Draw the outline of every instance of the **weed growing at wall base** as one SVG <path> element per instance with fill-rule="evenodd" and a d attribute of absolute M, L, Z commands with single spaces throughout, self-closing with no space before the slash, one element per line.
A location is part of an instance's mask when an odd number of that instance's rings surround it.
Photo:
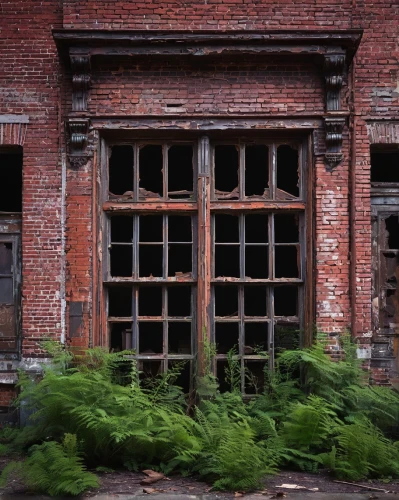
<path fill-rule="evenodd" d="M 387 388 L 367 386 L 352 343 L 344 337 L 345 360 L 333 361 L 325 354 L 322 338 L 311 348 L 283 352 L 278 359 L 275 372 L 265 374 L 266 383 L 263 391 L 245 404 L 234 382 L 234 366 L 226 376 L 232 383 L 230 392 L 219 393 L 216 380 L 209 371 L 201 386 L 204 396 L 197 405 L 188 404 L 181 389 L 175 385 L 176 371 L 172 370 L 145 383 L 139 383 L 139 371 L 131 352 L 108 353 L 99 348 L 89 350 L 83 355 L 74 355 L 54 345 L 47 346 L 53 354 L 53 365 L 45 368 L 42 379 L 34 382 L 21 374 L 19 401 L 34 410 L 28 426 L 6 435 L 10 451 L 28 455 L 24 462 L 13 462 L 3 472 L 1 478 L 4 485 L 11 472 L 19 475 L 32 490 L 53 495 L 76 495 L 98 484 L 96 477 L 86 470 L 98 467 L 138 470 L 150 468 L 166 473 L 195 474 L 211 482 L 216 489 L 249 490 L 258 487 L 266 475 L 275 473 L 282 467 L 294 467 L 309 471 L 326 468 L 338 478 L 354 480 L 370 477 L 386 478 L 399 477 L 399 447 L 392 441 L 399 412 L 399 398 L 396 392 Z"/>

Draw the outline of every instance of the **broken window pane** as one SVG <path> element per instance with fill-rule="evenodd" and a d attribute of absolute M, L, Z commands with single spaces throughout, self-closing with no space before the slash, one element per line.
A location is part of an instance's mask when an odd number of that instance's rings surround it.
<path fill-rule="evenodd" d="M 168 322 L 168 350 L 169 354 L 182 354 L 191 355 L 191 322 Z"/>
<path fill-rule="evenodd" d="M 214 186 L 215 198 L 222 199 L 237 199 L 239 196 L 239 175 L 238 171 L 239 167 L 239 153 L 237 147 L 233 145 L 215 145 L 214 166 Z"/>
<path fill-rule="evenodd" d="M 233 285 L 219 285 L 214 287 L 215 301 L 215 317 L 229 317 L 238 316 L 238 287 Z"/>
<path fill-rule="evenodd" d="M 382 151 L 377 149 L 371 152 L 371 182 L 388 182 L 399 183 L 399 150 L 395 151 Z"/>
<path fill-rule="evenodd" d="M 110 348 L 115 352 L 124 350 L 128 350 L 132 348 L 132 324 L 128 322 L 122 323 L 112 323 L 109 325 L 110 331 Z"/>
<path fill-rule="evenodd" d="M 388 246 L 385 248 L 394 249 L 399 249 L 399 215 L 392 215 L 385 220 L 385 224 L 387 233 L 387 242 Z"/>
<path fill-rule="evenodd" d="M 298 287 L 292 286 L 283 286 L 279 287 L 274 287 L 274 316 L 298 316 Z"/>
<path fill-rule="evenodd" d="M 240 276 L 239 246 L 225 246 L 215 245 L 215 277 L 234 277 L 239 278 Z"/>
<path fill-rule="evenodd" d="M 227 354 L 232 348 L 238 351 L 239 339 L 239 324 L 235 322 L 222 323 L 216 322 L 215 325 L 215 335 L 216 349 L 218 354 Z"/>
<path fill-rule="evenodd" d="M 108 312 L 109 316 L 116 317 L 130 317 L 132 314 L 132 291 L 131 287 L 125 286 L 123 287 L 119 286 L 117 287 L 111 286 L 108 291 L 109 308 Z"/>
<path fill-rule="evenodd" d="M 0 243 L 0 274 L 11 274 L 12 272 L 12 243 Z"/>
<path fill-rule="evenodd" d="M 245 322 L 245 336 L 244 355 L 261 355 L 268 351 L 268 323 L 264 323 L 252 322 L 251 323 Z"/>
<path fill-rule="evenodd" d="M 173 380 L 174 385 L 182 388 L 184 394 L 188 394 L 190 392 L 191 370 L 191 363 L 188 361 L 169 361 L 168 368 L 176 371 L 177 373 L 175 380 Z"/>
<path fill-rule="evenodd" d="M 275 239 L 275 243 L 297 243 L 299 240 L 298 214 L 275 214 L 274 217 Z"/>
<path fill-rule="evenodd" d="M 163 197 L 163 153 L 161 145 L 147 145 L 140 148 L 139 157 L 139 196 L 140 200 Z"/>
<path fill-rule="evenodd" d="M 170 277 L 182 275 L 186 274 L 190 274 L 191 278 L 192 268 L 192 244 L 168 244 L 168 276 Z"/>
<path fill-rule="evenodd" d="M 298 250 L 297 246 L 287 246 L 275 245 L 275 278 L 299 278 L 298 259 Z"/>
<path fill-rule="evenodd" d="M 220 243 L 232 243 L 239 242 L 239 220 L 238 216 L 233 215 L 219 214 L 214 215 L 215 227 L 215 242 Z"/>
<path fill-rule="evenodd" d="M 111 276 L 116 277 L 132 277 L 132 245 L 123 245 L 113 244 L 110 249 L 110 268 Z"/>
<path fill-rule="evenodd" d="M 162 365 L 162 361 L 158 360 L 151 361 L 143 360 L 140 361 L 138 366 L 140 373 L 140 379 L 145 381 L 147 379 L 151 379 L 159 375 L 163 372 Z"/>
<path fill-rule="evenodd" d="M 163 354 L 163 322 L 138 322 L 139 338 L 139 354 L 148 355 Z"/>
<path fill-rule="evenodd" d="M 294 197 L 299 197 L 299 179 L 298 150 L 288 145 L 280 145 L 277 149 L 277 179 L 276 200 L 288 200 Z"/>
<path fill-rule="evenodd" d="M 162 288 L 159 286 L 140 286 L 139 290 L 138 299 L 138 314 L 140 317 L 147 316 L 155 316 L 162 317 Z"/>
<path fill-rule="evenodd" d="M 139 251 L 139 277 L 163 277 L 163 245 L 156 245 L 140 244 Z"/>
<path fill-rule="evenodd" d="M 245 243 L 268 243 L 268 215 L 263 215 L 256 214 L 254 215 L 245 215 Z"/>
<path fill-rule="evenodd" d="M 111 242 L 132 242 L 133 236 L 133 218 L 128 216 L 112 216 L 111 219 Z"/>
<path fill-rule="evenodd" d="M 267 369 L 267 362 L 263 361 L 245 360 L 244 362 L 245 390 L 245 394 L 259 394 L 263 391 L 265 380 L 265 375 L 264 370 Z"/>
<path fill-rule="evenodd" d="M 190 216 L 168 216 L 168 242 L 192 242 L 192 221 Z"/>
<path fill-rule="evenodd" d="M 266 287 L 262 286 L 244 286 L 244 312 L 245 316 L 263 317 L 267 317 L 267 291 Z"/>
<path fill-rule="evenodd" d="M 139 242 L 163 242 L 163 215 L 149 215 L 147 216 L 139 216 Z"/>
<path fill-rule="evenodd" d="M 280 322 L 275 325 L 274 338 L 274 349 L 276 353 L 280 352 L 287 349 L 296 349 L 300 347 L 300 335 L 299 324 L 295 323 L 288 323 Z"/>
<path fill-rule="evenodd" d="M 168 288 L 168 317 L 187 317 L 191 316 L 191 287 L 187 286 L 182 286 L 172 286 Z"/>
<path fill-rule="evenodd" d="M 245 274 L 246 278 L 259 279 L 267 279 L 269 274 L 268 253 L 268 246 L 259 246 L 245 245 Z"/>
<path fill-rule="evenodd" d="M 190 198 L 193 194 L 193 147 L 190 145 L 177 145 L 169 148 L 168 151 L 168 197 L 177 199 L 182 198 Z"/>
<path fill-rule="evenodd" d="M 14 147 L 0 152 L 0 172 L 1 176 L 0 189 L 0 212 L 22 212 L 22 163 L 23 165 L 22 151 L 22 147 Z"/>
<path fill-rule="evenodd" d="M 268 147 L 264 145 L 247 146 L 245 148 L 245 196 L 261 196 L 265 198 L 270 198 L 269 181 L 269 166 Z"/>
<path fill-rule="evenodd" d="M 110 199 L 114 195 L 122 195 L 125 193 L 130 192 L 130 198 L 133 198 L 132 194 L 133 192 L 133 147 L 128 145 L 119 145 L 117 146 L 112 146 L 111 151 L 111 155 L 109 159 L 109 185 Z"/>

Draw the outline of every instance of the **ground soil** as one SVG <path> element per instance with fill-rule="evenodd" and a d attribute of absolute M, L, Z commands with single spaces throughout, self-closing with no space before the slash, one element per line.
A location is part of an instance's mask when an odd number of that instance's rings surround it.
<path fill-rule="evenodd" d="M 84 497 L 88 498 L 99 495 L 113 496 L 146 493 L 150 495 L 158 493 L 200 495 L 216 493 L 210 485 L 193 477 L 186 477 L 171 475 L 155 483 L 148 485 L 140 484 L 147 476 L 140 472 L 131 472 L 125 470 L 119 471 L 97 473 L 100 478 L 100 489 L 86 492 Z M 259 494 L 270 495 L 285 493 L 295 493 L 292 489 L 278 487 L 284 484 L 288 484 L 302 486 L 310 490 L 317 488 L 319 492 L 334 493 L 379 493 L 375 488 L 399 494 L 399 479 L 389 483 L 374 481 L 360 481 L 355 483 L 360 486 L 345 484 L 337 482 L 325 472 L 314 474 L 292 471 L 282 471 L 278 475 L 266 478 L 264 482 L 264 488 L 258 491 Z M 0 490 L 0 495 L 15 496 L 28 496 L 33 495 L 19 481 L 14 480 L 5 488 Z M 237 492 L 217 492 L 218 496 L 224 498 L 236 498 L 242 496 Z M 0 457 L 0 471 L 4 468 L 8 461 L 6 457 Z"/>

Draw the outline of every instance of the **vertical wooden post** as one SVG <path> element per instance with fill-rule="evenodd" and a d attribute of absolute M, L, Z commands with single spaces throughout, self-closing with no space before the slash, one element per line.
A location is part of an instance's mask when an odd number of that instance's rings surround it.
<path fill-rule="evenodd" d="M 198 361 L 198 374 L 203 375 L 208 367 L 205 366 L 204 340 L 210 341 L 210 313 L 211 291 L 210 285 L 211 273 L 211 246 L 210 223 L 210 147 L 209 138 L 205 136 L 199 139 L 198 152 L 198 295 L 198 317 L 197 323 L 198 341 L 197 345 Z"/>

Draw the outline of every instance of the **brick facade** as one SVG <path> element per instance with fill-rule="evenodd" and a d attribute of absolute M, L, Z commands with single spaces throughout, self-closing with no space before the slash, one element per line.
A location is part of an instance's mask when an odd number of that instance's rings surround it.
<path fill-rule="evenodd" d="M 183 2 L 179 0 L 137 2 L 105 0 L 49 0 L 42 2 L 0 0 L 1 24 L 0 115 L 28 115 L 29 119 L 23 144 L 22 282 L 22 359 L 44 356 L 39 344 L 43 336 L 66 340 L 80 347 L 101 343 L 101 306 L 97 303 L 101 283 L 98 199 L 99 193 L 99 133 L 93 121 L 127 117 L 144 120 L 150 118 L 200 120 L 211 116 L 258 117 L 266 120 L 281 117 L 300 117 L 311 120 L 322 119 L 325 113 L 324 78 L 321 66 L 311 57 L 302 60 L 294 56 L 249 57 L 238 61 L 234 56 L 212 57 L 197 63 L 176 57 L 147 59 L 119 58 L 93 58 L 87 111 L 74 114 L 92 119 L 89 137 L 89 160 L 75 169 L 68 161 L 68 118 L 71 112 L 71 71 L 67 59 L 58 51 L 52 35 L 53 29 L 80 30 L 153 30 L 189 32 L 193 30 L 245 31 L 256 30 L 364 30 L 360 45 L 344 79 L 341 95 L 342 110 L 347 113 L 342 146 L 344 161 L 330 172 L 324 166 L 323 147 L 313 149 L 314 257 L 314 275 L 315 322 L 318 329 L 334 334 L 351 329 L 365 347 L 370 344 L 372 328 L 371 308 L 372 288 L 371 260 L 370 139 L 366 124 L 399 122 L 399 55 L 398 36 L 399 10 L 395 0 L 365 1 L 297 0 L 212 0 Z M 375 382 L 385 382 L 388 369 L 375 365 L 373 371 Z M 10 393 L 10 387 L 5 383 L 1 401 Z M 178 103 L 179 109 L 173 113 L 166 105 Z M 0 146 L 7 143 L 1 135 Z"/>

